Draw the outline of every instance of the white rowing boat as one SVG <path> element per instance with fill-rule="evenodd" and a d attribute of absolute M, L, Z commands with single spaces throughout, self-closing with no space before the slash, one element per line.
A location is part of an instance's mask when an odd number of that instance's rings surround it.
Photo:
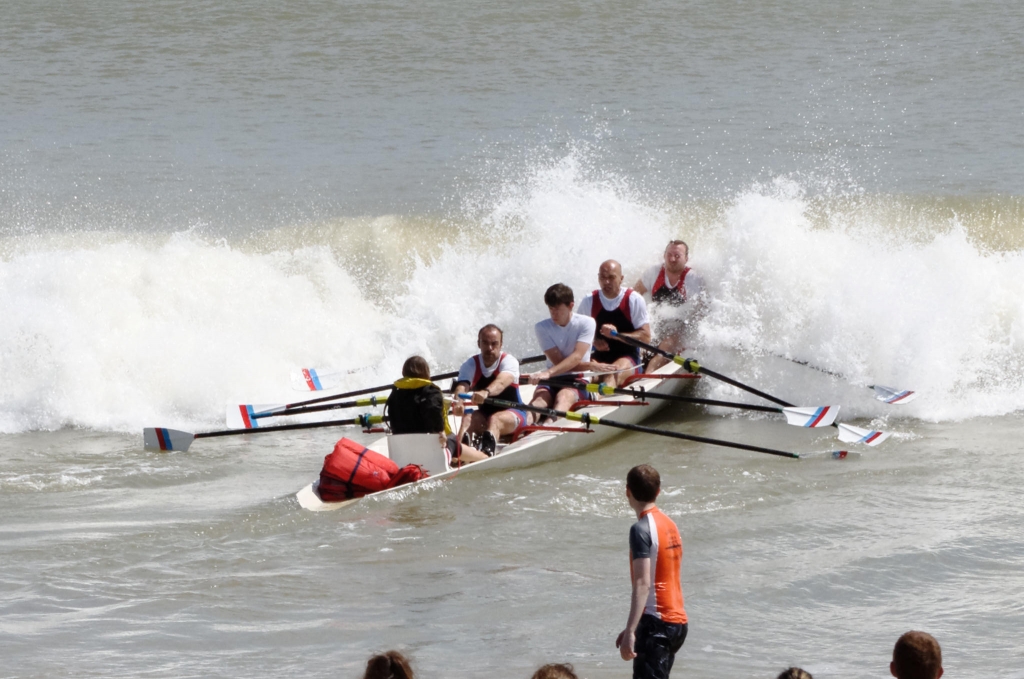
<path fill-rule="evenodd" d="M 457 468 L 449 467 L 445 454 L 439 445 L 436 434 L 422 435 L 384 436 L 370 443 L 367 447 L 394 460 L 400 467 L 411 463 L 423 466 L 431 476 L 419 481 L 364 496 L 371 497 L 406 491 L 416 485 L 484 471 L 526 467 L 575 455 L 622 433 L 620 429 L 602 426 L 588 426 L 580 421 L 560 419 L 547 425 L 558 431 L 539 430 L 499 448 L 499 453 L 490 458 Z M 609 418 L 619 422 L 634 424 L 641 422 L 663 407 L 667 401 L 658 399 L 643 401 L 635 396 L 618 395 L 605 399 L 609 403 L 589 405 L 578 410 L 603 419 Z M 677 394 L 691 387 L 698 376 L 687 373 L 679 364 L 670 363 L 651 374 L 665 377 L 645 377 L 629 384 L 629 388 L 662 394 Z M 335 510 L 349 505 L 361 498 L 339 502 L 323 502 L 318 493 L 318 480 L 298 491 L 296 498 L 304 509 L 315 511 Z M 523 386 L 519 388 L 524 400 L 532 398 L 533 387 Z"/>

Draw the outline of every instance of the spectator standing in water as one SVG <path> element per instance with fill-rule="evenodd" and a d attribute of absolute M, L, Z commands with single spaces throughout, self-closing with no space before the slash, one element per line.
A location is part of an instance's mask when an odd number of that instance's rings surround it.
<path fill-rule="evenodd" d="M 633 679 L 667 679 L 674 662 L 675 655 L 684 643 L 688 628 L 681 583 L 682 542 L 676 524 L 656 507 L 655 500 L 660 491 L 660 475 L 651 465 L 639 465 L 629 470 L 626 481 L 626 497 L 638 520 L 630 529 L 629 544 L 632 592 L 630 609 L 625 629 L 617 636 L 616 644 L 623 660 L 633 660 Z"/>
<path fill-rule="evenodd" d="M 414 679 L 414 675 L 407 659 L 400 652 L 392 650 L 384 653 L 372 656 L 367 663 L 364 679 Z"/>

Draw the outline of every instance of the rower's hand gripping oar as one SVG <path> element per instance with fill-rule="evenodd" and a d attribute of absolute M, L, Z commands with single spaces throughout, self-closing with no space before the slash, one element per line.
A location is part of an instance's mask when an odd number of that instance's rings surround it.
<path fill-rule="evenodd" d="M 665 357 L 692 373 L 697 374 L 704 374 L 751 393 L 785 408 L 795 407 L 794 405 L 702 366 L 695 359 L 688 359 L 614 331 L 612 337 L 622 342 L 645 349 Z M 834 422 L 831 424 L 839 430 L 839 439 L 844 442 L 851 443 L 863 443 L 870 446 L 876 446 L 889 437 L 891 433 L 874 430 L 867 430 L 843 423 Z"/>
<path fill-rule="evenodd" d="M 587 412 L 563 411 L 507 401 L 499 399 L 487 398 L 485 403 L 505 408 L 512 408 L 529 411 L 554 418 L 562 418 L 572 421 L 580 422 L 587 426 L 594 425 L 602 425 L 625 430 L 652 434 L 691 441 L 767 454 L 795 459 L 799 459 L 801 454 L 745 444 L 698 436 L 633 424 L 604 419 Z M 834 451 L 829 453 L 838 459 L 846 456 L 845 451 Z"/>
<path fill-rule="evenodd" d="M 789 425 L 808 428 L 826 427 L 832 425 L 839 411 L 839 406 L 785 407 L 772 407 L 669 394 L 664 394 L 631 388 L 616 388 L 602 384 L 588 384 L 586 388 L 587 392 L 605 395 L 623 394 L 630 395 L 641 400 L 648 398 L 672 401 L 773 413 L 780 413 L 784 415 Z"/>
<path fill-rule="evenodd" d="M 145 450 L 164 451 L 187 451 L 194 439 L 213 437 L 263 433 L 339 426 L 358 425 L 366 427 L 387 421 L 388 418 L 378 415 L 365 414 L 350 419 L 265 427 L 257 429 L 232 429 L 209 432 L 193 433 L 165 428 L 144 428 L 143 433 Z"/>

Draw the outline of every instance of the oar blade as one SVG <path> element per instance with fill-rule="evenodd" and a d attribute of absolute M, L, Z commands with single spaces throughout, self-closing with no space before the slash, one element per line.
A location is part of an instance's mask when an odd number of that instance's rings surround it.
<path fill-rule="evenodd" d="M 902 390 L 881 385 L 871 385 L 871 389 L 875 392 L 875 398 L 888 404 L 893 405 L 903 405 L 908 403 L 917 398 L 917 393 L 909 390 Z"/>
<path fill-rule="evenodd" d="M 862 443 L 869 446 L 877 446 L 889 437 L 891 433 L 874 430 L 869 430 L 842 423 L 837 424 L 839 431 L 839 439 L 844 442 L 851 443 Z"/>
<path fill-rule="evenodd" d="M 342 373 L 335 371 L 320 371 L 314 368 L 303 368 L 291 373 L 291 382 L 293 390 L 302 391 L 320 391 L 334 388 L 339 383 Z"/>
<path fill-rule="evenodd" d="M 814 428 L 831 426 L 834 422 L 839 412 L 839 406 L 821 406 L 817 407 L 790 407 L 782 408 L 782 411 L 786 418 L 788 424 L 794 426 Z"/>
<path fill-rule="evenodd" d="M 164 428 L 143 428 L 144 450 L 159 451 L 187 451 L 195 437 L 193 433 Z"/>
<path fill-rule="evenodd" d="M 254 429 L 259 427 L 260 418 L 270 413 L 282 412 L 287 408 L 274 404 L 230 404 L 226 405 L 226 415 L 225 419 L 227 428 L 232 429 Z"/>

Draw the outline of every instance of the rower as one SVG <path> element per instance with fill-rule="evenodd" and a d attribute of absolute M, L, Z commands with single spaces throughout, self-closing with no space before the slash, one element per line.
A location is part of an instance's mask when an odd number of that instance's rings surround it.
<path fill-rule="evenodd" d="M 454 394 L 472 393 L 472 403 L 479 407 L 470 416 L 464 417 L 459 433 L 459 440 L 466 432 L 479 436 L 479 453 L 483 458 L 494 455 L 497 441 L 503 436 L 512 436 L 519 429 L 527 424 L 526 412 L 483 403 L 489 397 L 522 404 L 519 392 L 519 361 L 503 351 L 503 331 L 496 325 L 490 323 L 479 330 L 477 343 L 480 353 L 467 359 L 460 368 Z M 457 397 L 452 403 L 452 413 L 457 416 L 463 415 L 465 407 Z M 464 451 L 462 458 L 464 462 L 477 461 L 474 455 Z"/>
<path fill-rule="evenodd" d="M 620 384 L 640 366 L 639 348 L 610 338 L 616 333 L 646 343 L 650 342 L 651 334 L 646 304 L 641 294 L 637 294 L 632 288 L 622 288 L 623 275 L 620 264 L 614 260 L 607 260 L 600 265 L 598 278 L 600 289 L 593 291 L 592 295 L 582 300 L 579 307 L 579 314 L 593 317 L 601 337 L 595 337 L 592 354 L 592 368 L 611 372 L 599 379 L 614 388 Z"/>
<path fill-rule="evenodd" d="M 541 349 L 547 358 L 547 369 L 528 375 L 530 383 L 536 385 L 545 380 L 565 374 L 570 384 L 565 387 L 551 387 L 541 384 L 535 391 L 531 405 L 557 409 L 566 412 L 578 399 L 586 397 L 586 380 L 581 380 L 566 374 L 589 367 L 590 353 L 596 330 L 594 318 L 574 313 L 574 293 L 568 286 L 560 283 L 548 287 L 543 299 L 548 308 L 550 317 L 535 324 L 535 332 Z"/>
<path fill-rule="evenodd" d="M 660 339 L 658 347 L 673 354 L 679 354 L 684 350 L 689 328 L 696 323 L 706 310 L 706 300 L 705 287 L 702 278 L 688 267 L 688 245 L 682 240 L 671 240 L 664 251 L 663 265 L 655 265 L 646 270 L 633 288 L 640 294 L 650 292 L 653 314 Z M 669 362 L 659 355 L 652 359 L 647 369 L 650 373 Z"/>

